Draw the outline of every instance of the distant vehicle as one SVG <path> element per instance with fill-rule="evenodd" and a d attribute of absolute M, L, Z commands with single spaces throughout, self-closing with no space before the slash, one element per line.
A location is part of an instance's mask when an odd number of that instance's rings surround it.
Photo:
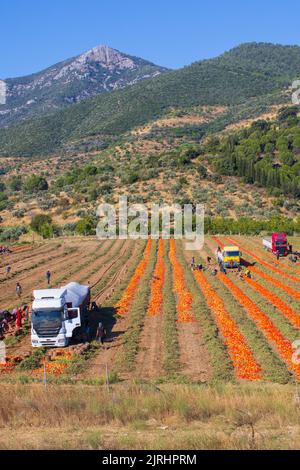
<path fill-rule="evenodd" d="M 61 288 L 57 289 L 52 289 L 34 290 L 34 300 L 32 306 L 31 335 L 32 347 L 63 347 L 67 346 L 72 338 L 79 337 L 82 331 L 83 319 L 89 307 L 90 301 L 90 288 L 74 282 L 72 282 Z"/>
<path fill-rule="evenodd" d="M 217 258 L 218 263 L 222 265 L 225 268 L 237 268 L 240 266 L 241 262 L 241 254 L 240 250 L 238 246 L 224 246 L 221 250 L 216 252 Z"/>
<path fill-rule="evenodd" d="M 287 256 L 289 252 L 289 247 L 287 239 L 286 233 L 280 233 L 274 232 L 271 237 L 267 237 L 263 238 L 262 242 L 264 248 L 275 255 L 279 252 L 279 256 Z"/>

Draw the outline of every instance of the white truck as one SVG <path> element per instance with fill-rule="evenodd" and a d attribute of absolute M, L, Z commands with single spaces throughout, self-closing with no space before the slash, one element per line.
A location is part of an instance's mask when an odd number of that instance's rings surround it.
<path fill-rule="evenodd" d="M 88 313 L 88 309 L 90 301 L 90 288 L 79 284 L 74 281 L 61 288 L 37 290 L 33 291 L 34 299 L 32 306 L 31 327 L 31 341 L 33 347 L 63 347 L 67 346 L 72 338 L 75 339 L 81 335 L 84 318 Z"/>

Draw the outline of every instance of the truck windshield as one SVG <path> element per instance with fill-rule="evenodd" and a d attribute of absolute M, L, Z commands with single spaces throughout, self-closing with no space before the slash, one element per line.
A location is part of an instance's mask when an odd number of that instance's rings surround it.
<path fill-rule="evenodd" d="M 44 309 L 46 310 L 33 310 L 32 313 L 32 322 L 34 327 L 39 327 L 43 326 L 44 327 L 48 326 L 53 327 L 57 327 L 61 326 L 62 322 L 62 310 L 48 310 Z"/>
<path fill-rule="evenodd" d="M 225 256 L 230 257 L 239 257 L 240 255 L 239 251 L 227 251 L 226 253 L 225 251 Z"/>

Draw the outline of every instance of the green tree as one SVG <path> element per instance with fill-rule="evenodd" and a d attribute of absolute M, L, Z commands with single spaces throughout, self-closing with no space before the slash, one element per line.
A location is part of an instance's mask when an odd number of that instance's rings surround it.
<path fill-rule="evenodd" d="M 20 191 L 22 188 L 22 180 L 21 176 L 12 176 L 9 180 L 9 188 L 13 191 Z"/>
<path fill-rule="evenodd" d="M 41 176 L 36 175 L 32 175 L 26 179 L 24 186 L 25 191 L 32 193 L 40 191 L 43 191 L 48 190 L 48 184 L 45 178 Z"/>
<path fill-rule="evenodd" d="M 52 219 L 50 215 L 46 214 L 38 214 L 33 216 L 30 225 L 31 229 L 37 233 L 42 236 L 48 231 L 49 231 L 49 226 L 52 225 Z"/>
<path fill-rule="evenodd" d="M 95 227 L 93 222 L 91 218 L 84 218 L 79 221 L 76 226 L 76 233 L 80 235 L 91 235 L 95 234 Z"/>

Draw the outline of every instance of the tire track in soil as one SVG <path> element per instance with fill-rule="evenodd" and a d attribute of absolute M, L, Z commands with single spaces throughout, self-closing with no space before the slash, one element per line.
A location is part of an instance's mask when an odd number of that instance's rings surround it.
<path fill-rule="evenodd" d="M 94 379 L 101 376 L 102 378 L 105 373 L 107 364 L 110 372 L 112 370 L 115 359 L 123 344 L 123 335 L 128 327 L 130 315 L 126 315 L 124 316 L 117 316 L 114 324 L 107 327 L 107 336 L 103 347 L 100 351 L 89 363 L 85 371 L 77 376 L 78 379 Z M 135 242 L 133 252 L 130 257 L 118 271 L 118 276 L 114 277 L 113 284 L 109 283 L 109 287 L 106 286 L 105 290 L 100 295 L 108 299 L 112 293 L 112 289 L 115 288 L 122 278 L 124 278 L 132 261 L 137 255 L 141 249 L 141 245 L 139 242 Z M 106 307 L 109 309 L 114 307 Z"/>
<path fill-rule="evenodd" d="M 81 279 L 87 279 L 92 291 L 99 283 L 102 279 L 105 274 L 110 268 L 110 267 L 116 263 L 123 252 L 127 249 L 128 245 L 127 240 L 124 244 L 124 240 L 116 240 L 103 257 L 102 255 L 101 267 L 97 271 L 93 272 L 99 264 L 99 259 L 92 264 L 94 265 L 92 270 L 90 270 L 91 266 L 89 266 L 89 274 L 84 277 L 81 274 Z M 95 298 L 92 299 L 95 300 Z"/>
<path fill-rule="evenodd" d="M 191 380 L 195 381 L 206 382 L 212 377 L 212 370 L 209 353 L 205 344 L 203 332 L 198 320 L 197 321 L 188 323 L 177 322 L 177 330 L 180 353 L 180 363 L 182 364 L 182 368 L 180 372 Z M 183 248 L 182 253 L 184 258 L 188 261 L 188 252 Z M 181 261 L 178 259 L 181 265 L 182 265 Z M 185 270 L 185 266 L 181 267 Z M 193 297 L 193 301 L 195 301 L 194 296 Z"/>
<path fill-rule="evenodd" d="M 13 250 L 9 253 L 5 253 L 1 254 L 1 262 L 4 261 L 6 257 L 11 257 L 9 258 L 19 260 L 28 258 L 29 257 L 34 253 L 39 250 L 45 248 L 45 242 L 43 243 L 40 242 L 33 245 L 29 246 L 28 246 L 26 250 L 18 250 L 20 251 L 14 250 L 11 246 L 10 249 Z M 52 241 L 48 244 L 52 244 L 56 242 Z M 21 256 L 24 255 L 24 258 Z M 1 265 L 2 264 L 0 262 L 0 267 Z"/>
<path fill-rule="evenodd" d="M 164 345 L 162 332 L 163 328 L 163 314 L 155 316 L 146 315 L 144 322 L 143 330 L 140 337 L 140 342 L 139 351 L 134 369 L 134 376 L 146 379 L 155 379 L 163 376 L 164 372 L 162 363 L 164 354 Z"/>
<path fill-rule="evenodd" d="M 29 275 L 31 271 L 38 268 L 44 264 L 45 264 L 51 260 L 51 254 L 57 253 L 57 248 L 53 247 L 45 252 L 42 252 L 36 255 L 35 253 L 32 257 L 27 258 L 23 265 L 23 261 L 19 261 L 18 263 L 10 264 L 9 263 L 6 265 L 10 265 L 12 269 L 9 277 L 7 277 L 5 271 L 0 278 L 0 284 L 2 284 L 9 280 L 12 280 L 24 274 Z M 38 258 L 38 262 L 33 264 L 33 261 Z M 57 259 L 57 256 L 54 256 L 53 259 Z"/>
<path fill-rule="evenodd" d="M 39 245 L 38 247 L 38 245 L 31 250 L 29 255 L 27 251 L 24 256 L 19 257 L 17 253 L 2 254 L 1 259 L 0 268 L 4 270 L 5 266 L 9 265 L 13 268 L 17 266 L 21 263 L 26 262 L 31 259 L 34 258 L 39 255 L 46 254 L 50 252 L 55 250 L 57 244 L 53 243 L 48 243 L 50 244 L 44 244 L 43 246 Z M 13 256 L 16 255 L 15 257 Z"/>
<path fill-rule="evenodd" d="M 46 284 L 45 273 L 45 269 L 49 269 L 52 273 L 52 279 L 55 280 L 55 276 L 62 272 L 66 269 L 63 262 L 64 258 L 65 258 L 66 263 L 76 260 L 79 255 L 79 247 L 76 247 L 76 251 L 69 256 L 65 253 L 66 247 L 59 247 L 61 248 L 57 251 L 61 251 L 53 260 L 48 262 L 46 266 L 44 264 L 35 268 L 31 271 L 29 276 L 25 273 L 21 277 L 17 277 L 4 283 L 3 290 L 12 292 L 10 304 L 15 300 L 16 305 L 17 304 L 23 303 L 28 300 L 28 298 L 34 289 L 35 287 L 34 283 L 42 283 Z M 23 290 L 23 294 L 21 299 L 17 299 L 15 295 L 15 288 L 16 282 L 20 282 Z M 0 295 L 0 302 L 7 306 L 9 305 L 8 301 L 5 297 Z M 41 288 L 41 285 L 37 285 L 36 288 Z"/>
<path fill-rule="evenodd" d="M 90 266 L 90 260 L 93 267 L 98 265 L 100 261 L 102 262 L 103 258 L 105 258 L 112 248 L 110 245 L 105 253 L 104 251 L 106 247 L 107 249 L 108 241 L 104 241 L 99 245 L 93 246 L 88 250 L 85 251 L 84 255 L 80 258 L 80 262 L 78 265 L 74 265 L 69 268 L 68 271 L 64 271 L 64 275 L 58 278 L 56 284 L 61 285 L 64 281 L 65 278 L 71 278 L 72 276 L 72 281 L 83 283 L 88 278 L 91 271 Z M 81 275 L 82 272 L 87 272 L 88 274 L 82 282 Z M 98 254 L 95 259 L 95 253 L 98 249 Z"/>
<path fill-rule="evenodd" d="M 120 269 L 115 272 L 104 288 L 97 292 L 94 298 L 100 306 L 102 302 L 107 299 L 114 293 L 115 287 L 121 280 L 123 276 L 127 272 L 128 268 L 128 264 L 126 262 Z M 103 273 L 99 279 L 98 278 L 92 287 L 96 287 L 102 279 L 105 274 L 121 259 L 122 259 L 125 254 L 128 250 L 132 241 L 127 240 L 123 246 L 121 251 L 117 256 L 111 263 L 107 263 L 104 267 Z"/>
<path fill-rule="evenodd" d="M 6 302 L 5 307 L 1 304 L 1 308 L 7 308 L 12 303 L 19 304 L 23 304 L 30 301 L 30 297 L 34 289 L 44 287 L 46 283 L 45 274 L 47 268 L 52 272 L 52 286 L 55 285 L 55 279 L 62 277 L 59 275 L 63 274 L 66 279 L 68 275 L 67 266 L 72 264 L 73 261 L 75 266 L 78 258 L 82 261 L 85 257 L 89 257 L 91 253 L 97 245 L 94 246 L 93 242 L 87 242 L 88 248 L 85 244 L 85 251 L 83 257 L 81 257 L 80 249 L 82 244 L 76 247 L 76 251 L 69 255 L 64 251 L 69 248 L 67 246 L 61 247 L 62 252 L 46 265 L 38 266 L 34 271 L 30 273 L 30 276 L 24 276 L 21 278 L 16 278 L 12 280 L 8 280 L 4 285 L 7 293 L 8 288 L 11 291 L 10 304 L 8 304 L 8 300 L 0 296 L 0 302 Z M 23 293 L 22 297 L 20 300 L 16 298 L 15 291 L 15 286 L 17 281 L 21 282 Z M 74 267 L 70 269 L 74 273 Z M 94 242 L 98 244 L 100 242 Z"/>
<path fill-rule="evenodd" d="M 136 359 L 135 368 L 135 375 L 138 377 L 142 377 L 146 379 L 153 379 L 161 377 L 164 373 L 163 366 L 164 349 L 165 351 L 163 336 L 163 327 L 164 323 L 163 314 L 163 305 L 162 307 L 162 311 L 152 316 L 147 310 L 147 312 L 144 318 L 144 322 L 142 331 L 140 337 L 139 351 Z M 166 248 L 166 241 L 163 247 L 163 251 L 161 254 L 158 247 L 157 251 L 157 258 L 155 268 L 160 260 L 164 263 L 164 255 Z M 166 268 L 164 266 L 164 273 L 162 279 L 165 277 Z M 149 300 L 151 302 L 151 291 Z M 154 271 L 153 276 L 156 275 Z"/>
<path fill-rule="evenodd" d="M 24 355 L 28 354 L 32 352 L 31 339 L 30 334 L 28 334 L 18 343 L 16 345 L 7 347 L 8 353 L 10 355 L 16 355 L 14 354 L 20 355 Z M 86 251 L 86 256 L 89 257 L 94 249 L 94 247 L 92 247 L 87 253 Z M 102 250 L 104 245 L 105 247 L 106 241 L 102 244 Z M 101 256 L 106 256 L 108 252 L 105 254 Z M 112 248 L 115 244 L 111 247 Z M 99 258 L 98 261 L 99 263 Z"/>

